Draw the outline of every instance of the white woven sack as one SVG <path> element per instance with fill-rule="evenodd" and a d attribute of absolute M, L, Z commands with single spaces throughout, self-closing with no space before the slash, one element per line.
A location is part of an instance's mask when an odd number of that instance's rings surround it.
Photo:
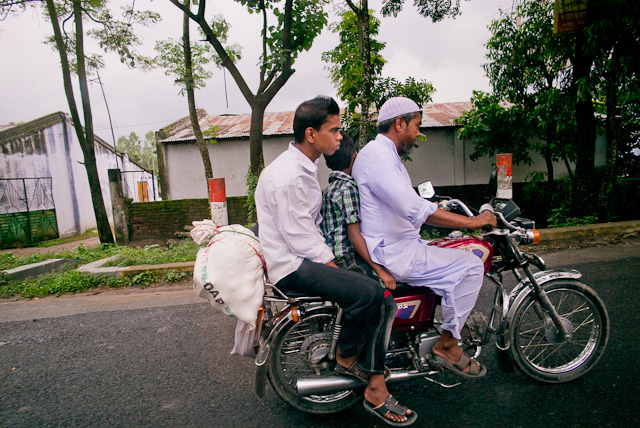
<path fill-rule="evenodd" d="M 250 230 L 240 225 L 217 227 L 210 221 L 194 222 L 194 228 L 191 233 L 193 239 L 205 237 L 210 239 L 207 246 L 198 252 L 194 268 L 194 289 L 199 296 L 208 300 L 214 308 L 228 315 L 233 315 L 255 328 L 256 317 L 264 295 L 263 266 L 261 249 L 258 240 Z"/>

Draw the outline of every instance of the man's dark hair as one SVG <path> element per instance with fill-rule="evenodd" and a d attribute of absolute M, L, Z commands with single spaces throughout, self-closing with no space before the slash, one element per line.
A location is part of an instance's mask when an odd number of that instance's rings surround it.
<path fill-rule="evenodd" d="M 338 106 L 334 99 L 326 96 L 318 96 L 299 105 L 296 110 L 293 123 L 294 139 L 296 143 L 302 142 L 305 137 L 305 130 L 310 127 L 317 130 L 327 121 L 327 117 L 333 115 L 339 115 L 340 111 Z"/>
<path fill-rule="evenodd" d="M 328 156 L 324 153 L 324 157 L 327 165 L 332 171 L 342 171 L 350 166 L 352 157 L 356 150 L 352 139 L 345 131 L 340 131 L 342 136 L 340 148 L 332 155 Z"/>
<path fill-rule="evenodd" d="M 412 112 L 389 119 L 379 123 L 377 126 L 377 133 L 387 133 L 392 125 L 398 117 L 402 117 L 407 124 L 413 119 L 418 116 L 422 112 Z"/>

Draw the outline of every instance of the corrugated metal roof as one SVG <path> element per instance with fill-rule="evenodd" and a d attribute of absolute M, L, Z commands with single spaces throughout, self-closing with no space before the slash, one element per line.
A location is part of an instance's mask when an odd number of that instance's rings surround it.
<path fill-rule="evenodd" d="M 16 126 L 15 124 L 11 125 L 0 125 L 0 132 L 4 130 L 12 128 Z"/>
<path fill-rule="evenodd" d="M 203 113 L 199 121 L 203 133 L 217 126 L 217 140 L 244 138 L 249 136 L 251 115 L 218 115 L 210 116 L 200 110 L 199 113 Z M 454 126 L 453 119 L 462 115 L 462 113 L 471 109 L 471 102 L 461 102 L 457 103 L 451 103 L 429 104 L 424 108 L 421 128 L 442 127 Z M 293 124 L 294 112 L 283 112 L 281 113 L 265 113 L 263 124 L 263 136 L 267 137 L 283 135 L 293 135 Z M 196 140 L 188 117 L 166 127 L 168 135 L 160 142 L 179 142 Z"/>

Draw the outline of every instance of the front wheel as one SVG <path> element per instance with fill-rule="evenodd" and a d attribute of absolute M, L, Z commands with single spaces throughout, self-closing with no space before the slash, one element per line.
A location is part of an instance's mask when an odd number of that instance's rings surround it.
<path fill-rule="evenodd" d="M 306 397 L 298 395 L 296 388 L 296 382 L 298 378 L 332 374 L 334 364 L 327 357 L 330 348 L 332 331 L 335 319 L 335 309 L 328 308 L 315 311 L 296 323 L 291 321 L 285 326 L 274 340 L 268 360 L 268 373 L 270 382 L 276 393 L 286 402 L 299 410 L 313 414 L 327 414 L 339 412 L 348 408 L 362 400 L 361 394 L 354 391 L 343 391 L 332 394 Z"/>
<path fill-rule="evenodd" d="M 511 353 L 516 364 L 523 372 L 534 379 L 548 383 L 561 383 L 573 380 L 585 374 L 597 363 L 604 351 L 608 340 L 609 330 L 609 319 L 605 305 L 595 291 L 583 283 L 573 280 L 554 280 L 542 286 L 571 336 L 568 341 L 561 335 L 549 316 L 541 307 L 532 294 L 526 297 L 517 308 L 511 323 L 510 335 Z"/>

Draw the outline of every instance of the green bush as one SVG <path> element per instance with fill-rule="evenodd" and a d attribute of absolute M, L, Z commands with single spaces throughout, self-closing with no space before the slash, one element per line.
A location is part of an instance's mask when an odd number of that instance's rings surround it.
<path fill-rule="evenodd" d="M 551 209 L 549 210 L 548 227 L 551 228 L 565 227 L 581 225 L 594 224 L 598 222 L 596 215 L 591 215 L 579 218 L 573 217 L 569 217 L 569 209 L 566 205 L 559 208 Z"/>
<path fill-rule="evenodd" d="M 132 285 L 130 278 L 117 278 L 113 276 L 103 275 L 96 275 L 88 273 L 82 273 L 75 270 L 70 270 L 62 273 L 53 273 L 40 276 L 22 281 L 14 281 L 0 287 L 0 298 L 8 298 L 16 296 L 23 298 L 30 298 L 43 297 L 49 295 L 60 295 L 64 293 L 72 293 L 85 291 L 89 289 L 99 287 L 118 288 Z"/>
<path fill-rule="evenodd" d="M 84 263 L 88 263 L 96 261 L 119 253 L 123 247 L 119 247 L 114 244 L 103 244 L 96 247 L 86 248 L 82 245 L 78 246 L 75 250 L 71 251 L 43 253 L 44 254 L 35 254 L 27 256 L 14 256 L 13 253 L 6 253 L 0 254 L 0 270 L 4 270 L 33 263 L 35 263 L 50 259 L 62 258 L 78 260 Z"/>
<path fill-rule="evenodd" d="M 163 277 L 163 280 L 167 282 L 177 282 L 181 280 L 190 275 L 190 274 L 183 272 L 181 272 L 167 271 Z"/>
<path fill-rule="evenodd" d="M 132 283 L 139 286 L 146 287 L 152 283 L 158 281 L 159 279 L 158 275 L 150 271 L 146 271 L 135 275 L 132 279 Z"/>
<path fill-rule="evenodd" d="M 195 260 L 199 246 L 191 240 L 186 240 L 176 245 L 170 245 L 167 249 L 163 249 L 158 246 L 150 246 L 143 248 L 120 247 L 119 255 L 117 259 L 105 264 L 105 266 L 118 266 L 123 267 L 128 266 L 148 264 L 154 265 L 159 264 L 173 263 L 191 261 Z"/>

